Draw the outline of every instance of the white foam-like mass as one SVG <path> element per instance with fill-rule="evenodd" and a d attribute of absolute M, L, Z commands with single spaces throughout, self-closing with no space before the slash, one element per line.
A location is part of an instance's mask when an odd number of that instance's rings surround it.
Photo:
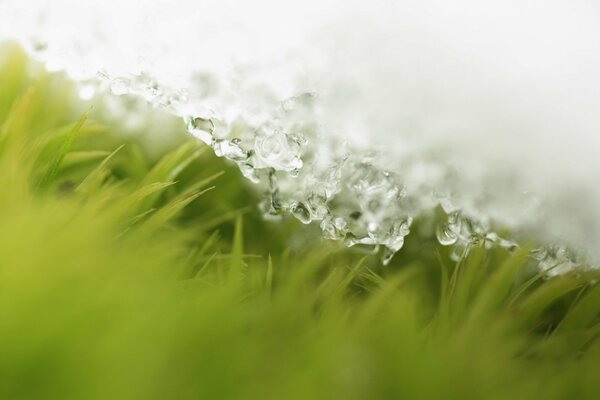
<path fill-rule="evenodd" d="M 265 194 L 264 210 L 269 216 L 289 212 L 302 221 L 319 223 L 326 237 L 385 248 L 388 257 L 401 248 L 414 218 L 424 217 L 440 203 L 449 220 L 436 231 L 441 244 L 454 246 L 458 255 L 476 241 L 509 247 L 515 244 L 493 232 L 508 227 L 515 237 L 533 235 L 549 245 L 534 254 L 544 267 L 573 265 L 577 262 L 563 244 L 597 260 L 600 253 L 600 77 L 600 6 L 592 0 L 537 0 L 457 1 L 427 0 L 371 1 L 315 0 L 299 2 L 268 0 L 250 1 L 105 1 L 38 1 L 0 0 L 0 37 L 19 40 L 51 70 L 62 70 L 83 83 L 82 96 L 92 96 L 94 88 L 108 87 L 115 95 L 134 94 L 185 119 L 189 132 L 213 147 L 216 154 L 231 159 Z"/>

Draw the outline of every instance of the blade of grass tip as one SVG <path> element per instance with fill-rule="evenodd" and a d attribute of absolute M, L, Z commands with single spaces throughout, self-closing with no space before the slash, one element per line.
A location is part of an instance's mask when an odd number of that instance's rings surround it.
<path fill-rule="evenodd" d="M 190 267 L 188 268 L 190 272 L 188 276 L 192 277 L 196 276 L 199 268 L 195 267 L 205 256 L 209 249 L 217 242 L 219 235 L 219 231 L 215 231 L 203 242 L 202 246 L 196 249 L 189 261 Z M 210 258 L 211 261 L 214 257 L 214 253 Z"/>
<path fill-rule="evenodd" d="M 260 259 L 264 258 L 263 255 L 259 254 L 243 254 L 242 256 L 242 260 L 255 259 Z M 231 253 L 227 253 L 229 254 L 220 254 L 217 258 L 217 259 L 222 260 L 228 260 L 230 261 L 232 257 Z M 204 258 L 200 258 L 201 261 L 203 261 L 207 258 L 205 256 Z M 172 228 L 175 229 L 177 228 Z"/>
<path fill-rule="evenodd" d="M 325 262 L 332 254 L 330 249 L 316 249 L 308 254 L 308 255 L 290 262 L 291 254 L 288 248 L 284 252 L 280 263 L 281 267 L 286 267 L 286 279 L 281 281 L 285 284 L 285 294 L 291 298 L 297 298 L 305 284 L 311 280 L 319 270 L 326 268 Z"/>
<path fill-rule="evenodd" d="M 453 302 L 454 308 L 453 312 L 457 317 L 461 318 L 465 313 L 468 302 L 472 295 L 474 287 L 476 283 L 475 277 L 477 273 L 483 266 L 486 251 L 483 246 L 479 245 L 480 246 L 474 246 L 473 251 L 471 251 L 465 261 L 462 269 L 462 273 L 458 277 L 456 283 L 455 290 L 453 294 Z"/>
<path fill-rule="evenodd" d="M 135 181 L 139 182 L 143 181 L 149 172 L 150 167 L 148 164 L 143 152 L 140 147 L 139 143 L 132 143 L 131 146 L 128 146 L 128 162 L 125 167 L 128 175 L 132 177 Z"/>
<path fill-rule="evenodd" d="M 77 121 L 63 126 L 52 128 L 44 131 L 35 137 L 30 147 L 29 151 L 39 164 L 47 163 L 49 165 L 50 163 L 60 151 L 71 133 L 78 123 Z M 81 126 L 77 135 L 77 139 L 83 136 L 89 136 L 98 133 L 100 129 L 92 127 L 99 126 L 94 124 L 89 117 L 85 123 Z M 66 163 L 67 159 L 72 153 L 66 153 L 64 163 Z"/>
<path fill-rule="evenodd" d="M 66 136 L 58 153 L 51 163 L 49 168 L 38 183 L 38 188 L 43 189 L 48 186 L 50 182 L 54 179 L 65 157 L 70 151 L 72 146 L 88 118 L 91 108 L 83 114 L 75 125 Z"/>
<path fill-rule="evenodd" d="M 176 184 L 173 180 L 168 182 L 157 182 L 146 185 L 138 189 L 130 195 L 125 197 L 122 202 L 122 208 L 133 213 L 137 213 L 145 211 L 141 206 L 142 201 L 146 198 L 152 195 Z M 152 206 L 153 204 L 148 205 Z"/>
<path fill-rule="evenodd" d="M 141 213 L 134 216 L 135 217 L 130 218 L 128 222 L 130 227 L 134 225 L 140 221 L 145 217 L 151 214 L 156 211 L 156 208 L 152 208 L 150 209 L 145 211 Z"/>
<path fill-rule="evenodd" d="M 559 276 L 545 282 L 541 285 L 522 301 L 518 309 L 519 311 L 518 322 L 524 325 L 527 324 L 531 325 L 534 319 L 538 317 L 546 308 L 563 296 L 571 292 L 580 288 L 587 283 L 587 278 L 577 274 L 571 274 L 567 275 Z"/>
<path fill-rule="evenodd" d="M 98 166 L 88 174 L 81 184 L 76 188 L 76 192 L 89 194 L 99 188 L 103 180 L 106 175 L 106 167 L 111 160 L 125 145 L 121 145 L 102 160 Z"/>
<path fill-rule="evenodd" d="M 24 139 L 24 131 L 27 126 L 29 120 L 31 119 L 30 112 L 32 104 L 32 100 L 35 92 L 33 87 L 29 87 L 24 93 L 20 95 L 16 101 L 11 106 L 0 128 L 0 151 L 5 151 L 7 144 L 12 137 L 19 137 Z"/>
<path fill-rule="evenodd" d="M 199 246 L 196 245 L 191 248 L 186 255 L 176 267 L 179 271 L 176 275 L 181 279 L 189 279 L 193 274 L 190 272 L 194 269 L 196 258 L 197 260 L 197 255 L 199 251 Z"/>
<path fill-rule="evenodd" d="M 368 257 L 366 256 L 360 259 L 353 268 L 351 268 L 344 278 L 340 283 L 336 289 L 336 292 L 341 292 L 345 291 L 358 275 L 363 268 Z"/>
<path fill-rule="evenodd" d="M 204 242 L 198 253 L 198 258 L 200 258 L 204 256 L 207 252 L 209 248 L 213 246 L 217 241 L 219 237 L 219 231 L 214 231 Z"/>
<path fill-rule="evenodd" d="M 479 291 L 479 295 L 475 299 L 471 315 L 472 320 L 484 318 L 486 320 L 493 315 L 492 311 L 499 309 L 501 305 L 505 302 L 510 294 L 511 288 L 518 272 L 524 267 L 529 255 L 530 247 L 524 245 L 504 260 L 483 284 Z"/>
<path fill-rule="evenodd" d="M 213 252 L 208 258 L 195 272 L 192 277 L 193 279 L 198 278 L 203 271 L 215 260 L 218 253 L 219 252 Z"/>
<path fill-rule="evenodd" d="M 438 248 L 436 248 L 436 256 L 440 264 L 441 270 L 440 283 L 440 287 L 438 311 L 439 319 L 442 321 L 446 321 L 448 314 L 448 308 L 449 300 L 448 296 L 449 278 L 448 268 L 446 265 Z"/>
<path fill-rule="evenodd" d="M 331 300 L 335 298 L 339 298 L 340 291 L 338 289 L 347 273 L 343 267 L 337 266 L 329 269 L 327 274 L 324 279 L 321 279 L 317 287 L 311 292 L 313 299 L 322 302 L 325 300 Z"/>
<path fill-rule="evenodd" d="M 270 252 L 268 256 L 266 275 L 265 280 L 265 290 L 266 288 L 267 297 L 270 298 L 272 294 L 272 289 L 273 271 L 272 258 Z"/>
<path fill-rule="evenodd" d="M 179 147 L 163 156 L 151 169 L 144 177 L 142 183 L 149 184 L 156 182 L 174 181 L 182 171 L 204 151 L 203 148 L 199 148 L 195 142 L 185 142 Z M 156 202 L 159 194 L 155 194 L 146 198 L 141 206 L 146 209 Z M 191 187 L 188 192 L 197 191 Z"/>
<path fill-rule="evenodd" d="M 88 151 L 73 151 L 66 154 L 62 164 L 62 168 L 64 169 L 80 165 L 88 162 L 95 161 L 102 159 L 108 156 L 110 152 L 102 150 L 90 150 Z"/>
<path fill-rule="evenodd" d="M 0 90 L 0 122 L 4 119 L 7 114 L 12 102 L 18 95 L 26 81 L 28 68 L 27 67 L 28 59 L 24 52 L 16 45 L 12 45 L 0 58 L 0 86 L 3 90 Z"/>
<path fill-rule="evenodd" d="M 359 280 L 356 285 L 361 288 L 370 293 L 376 288 L 382 286 L 385 280 L 379 275 L 369 267 L 364 267 L 360 272 Z"/>
<path fill-rule="evenodd" d="M 214 181 L 224 174 L 224 171 L 220 171 L 206 178 L 192 184 L 187 187 L 187 190 L 191 191 L 195 191 L 200 189 L 206 186 Z"/>
<path fill-rule="evenodd" d="M 595 284 L 576 302 L 574 304 L 560 323 L 556 329 L 556 333 L 571 330 L 584 329 L 591 325 L 593 321 L 597 319 L 600 312 L 600 284 Z"/>
<path fill-rule="evenodd" d="M 198 147 L 195 142 L 188 141 L 162 157 L 152 168 L 147 174 L 144 179 L 145 184 L 161 181 L 167 181 L 174 180 L 180 172 L 203 152 L 204 147 Z"/>
<path fill-rule="evenodd" d="M 188 205 L 202 195 L 216 187 L 213 186 L 199 192 L 191 193 L 186 193 L 177 197 L 161 208 L 148 218 L 144 224 L 144 227 L 148 229 L 156 229 L 172 219 Z"/>
<path fill-rule="evenodd" d="M 449 280 L 448 289 L 448 300 L 450 301 L 454 295 L 455 289 L 465 261 L 470 251 L 470 247 L 468 245 L 461 256 L 457 262 L 455 267 Z"/>
<path fill-rule="evenodd" d="M 225 222 L 230 221 L 234 219 L 239 215 L 243 215 L 251 211 L 251 207 L 246 206 L 239 208 L 235 209 L 229 212 L 224 213 L 218 217 L 213 218 L 209 220 L 202 222 L 202 227 L 204 230 L 208 230 L 212 229 Z"/>
<path fill-rule="evenodd" d="M 229 276 L 230 280 L 237 282 L 242 281 L 244 274 L 243 247 L 243 219 L 241 215 L 237 215 L 236 219 L 231 254 L 229 270 Z"/>
<path fill-rule="evenodd" d="M 519 298 L 521 298 L 524 293 L 538 281 L 544 277 L 548 275 L 548 273 L 555 269 L 561 265 L 561 263 L 557 263 L 546 269 L 541 270 L 532 277 L 519 286 L 515 292 L 511 297 L 509 301 L 509 305 L 513 305 Z"/>
<path fill-rule="evenodd" d="M 374 290 L 368 299 L 359 310 L 356 320 L 360 323 L 365 323 L 370 324 L 373 319 L 377 317 L 379 310 L 383 309 L 392 297 L 397 293 L 399 289 L 406 285 L 425 271 L 419 264 L 409 264 L 402 270 L 389 279 L 382 280 L 382 284 L 378 289 Z"/>

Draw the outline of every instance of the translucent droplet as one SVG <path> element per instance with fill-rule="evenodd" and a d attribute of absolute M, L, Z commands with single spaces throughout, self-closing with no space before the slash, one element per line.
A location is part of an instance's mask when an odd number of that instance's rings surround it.
<path fill-rule="evenodd" d="M 320 226 L 323 232 L 324 237 L 328 239 L 340 240 L 344 238 L 347 232 L 347 226 L 346 222 L 343 218 L 327 216 L 322 221 Z"/>
<path fill-rule="evenodd" d="M 437 227 L 436 232 L 436 236 L 439 243 L 444 246 L 450 246 L 456 243 L 458 239 L 458 235 L 446 224 L 442 224 Z"/>
<path fill-rule="evenodd" d="M 240 163 L 239 166 L 240 170 L 244 176 L 244 177 L 248 179 L 252 182 L 254 183 L 258 183 L 261 181 L 260 180 L 253 165 L 252 165 L 248 163 Z"/>
<path fill-rule="evenodd" d="M 312 219 L 321 220 L 329 213 L 326 202 L 326 198 L 323 196 L 313 192 L 310 192 L 307 197 L 307 205 L 309 209 Z"/>
<path fill-rule="evenodd" d="M 255 157 L 255 164 L 260 168 L 273 168 L 280 171 L 293 171 L 297 174 L 302 167 L 303 163 L 300 157 L 300 147 L 298 143 L 288 137 L 285 133 L 276 131 L 259 135 L 255 139 L 254 147 Z"/>
<path fill-rule="evenodd" d="M 190 119 L 190 121 L 188 127 L 193 130 L 202 130 L 211 134 L 214 127 L 214 125 L 211 119 L 199 117 L 194 117 Z"/>
<path fill-rule="evenodd" d="M 383 265 L 388 265 L 397 251 L 394 250 L 387 247 L 384 247 L 382 254 L 382 261 Z"/>
<path fill-rule="evenodd" d="M 290 209 L 293 215 L 304 224 L 308 224 L 312 221 L 310 213 L 306 206 L 302 203 L 300 202 L 296 202 L 298 203 L 293 203 Z"/>
<path fill-rule="evenodd" d="M 190 117 L 187 121 L 187 131 L 195 137 L 201 140 L 205 143 L 211 145 L 213 138 L 212 134 L 214 126 L 212 120 L 206 118 L 198 117 Z"/>
<path fill-rule="evenodd" d="M 455 244 L 449 256 L 451 260 L 457 262 L 466 257 L 468 253 L 470 247 L 466 244 L 462 243 L 458 242 L 460 243 Z"/>
<path fill-rule="evenodd" d="M 224 157 L 231 160 L 238 161 L 243 161 L 247 159 L 248 155 L 239 145 L 240 141 L 235 139 L 229 140 L 221 139 L 213 140 L 212 147 L 215 153 L 219 157 Z"/>
<path fill-rule="evenodd" d="M 344 239 L 344 243 L 347 247 L 351 247 L 355 245 L 360 242 L 359 241 L 358 238 L 352 232 L 348 232 L 345 236 Z"/>
<path fill-rule="evenodd" d="M 340 191 L 341 169 L 338 165 L 329 169 L 326 173 L 325 177 L 323 181 L 323 186 L 326 197 L 330 198 Z"/>
<path fill-rule="evenodd" d="M 451 246 L 456 243 L 458 239 L 458 235 L 451 230 L 446 224 L 438 226 L 435 232 L 435 235 L 442 246 Z"/>
<path fill-rule="evenodd" d="M 548 254 L 548 253 L 547 249 L 543 247 L 538 247 L 540 248 L 535 248 L 530 251 L 529 254 L 530 256 L 539 261 L 541 261 L 547 258 Z"/>
<path fill-rule="evenodd" d="M 259 208 L 262 212 L 264 218 L 271 220 L 280 220 L 282 216 L 281 213 L 282 207 L 272 198 L 267 198 L 259 204 Z"/>

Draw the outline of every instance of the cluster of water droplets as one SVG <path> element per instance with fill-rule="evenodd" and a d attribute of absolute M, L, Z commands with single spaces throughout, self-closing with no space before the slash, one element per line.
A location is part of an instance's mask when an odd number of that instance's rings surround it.
<path fill-rule="evenodd" d="M 403 246 L 414 220 L 425 215 L 438 215 L 441 208 L 443 215 L 435 230 L 437 241 L 443 246 L 451 247 L 450 257 L 458 262 L 473 246 L 498 247 L 511 251 L 518 247 L 518 240 L 499 235 L 485 214 L 456 206 L 461 201 L 446 193 L 443 182 L 449 179 L 448 167 L 436 161 L 423 162 L 423 154 L 414 154 L 398 163 L 404 168 L 392 167 L 381 152 L 354 148 L 346 142 L 328 143 L 337 135 L 329 135 L 319 123 L 319 94 L 311 92 L 303 92 L 282 100 L 259 91 L 255 99 L 258 105 L 244 106 L 249 100 L 237 97 L 229 87 L 227 95 L 212 96 L 188 89 L 178 90 L 162 85 L 148 73 L 114 77 L 101 70 L 95 78 L 81 81 L 78 87 L 82 98 L 91 98 L 97 92 L 140 99 L 183 120 L 189 134 L 212 148 L 216 156 L 223 157 L 236 164 L 243 175 L 265 194 L 260 206 L 265 218 L 277 219 L 289 214 L 305 224 L 315 223 L 320 227 L 324 238 L 343 242 L 347 246 L 361 245 L 379 254 L 385 265 Z M 567 272 L 586 263 L 565 246 L 546 244 L 532 250 L 531 257 L 548 276 Z M 209 77 L 202 76 L 202 86 L 215 85 Z M 423 174 L 423 170 L 438 170 L 437 174 Z"/>
<path fill-rule="evenodd" d="M 366 157 L 339 149 L 331 154 L 319 154 L 320 136 L 314 121 L 315 94 L 303 93 L 281 102 L 269 121 L 259 126 L 251 126 L 239 119 L 228 128 L 237 136 L 215 134 L 215 124 L 212 119 L 202 116 L 187 116 L 186 121 L 188 132 L 213 148 L 216 155 L 228 159 L 237 164 L 244 176 L 261 187 L 266 196 L 260 207 L 267 218 L 276 218 L 289 213 L 305 224 L 318 223 L 327 239 L 340 240 L 349 246 L 360 244 L 383 249 L 383 260 L 387 263 L 394 253 L 401 249 L 413 219 L 404 204 L 406 193 L 398 177 L 391 172 L 379 169 Z"/>
<path fill-rule="evenodd" d="M 355 149 L 346 143 L 326 143 L 328 136 L 319 123 L 319 95 L 308 91 L 278 101 L 260 92 L 257 97 L 264 114 L 255 116 L 252 107 L 241 107 L 219 114 L 220 104 L 203 105 L 203 96 L 194 98 L 185 90 L 176 90 L 162 86 L 148 74 L 143 73 L 126 77 L 112 77 L 101 71 L 97 78 L 80 83 L 82 98 L 103 88 L 116 96 L 130 96 L 144 100 L 153 106 L 183 118 L 188 133 L 212 148 L 215 154 L 236 164 L 243 175 L 265 194 L 260 207 L 266 218 L 276 219 L 289 214 L 305 224 L 315 223 L 321 228 L 324 238 L 343 242 L 347 246 L 361 245 L 379 253 L 385 265 L 401 249 L 415 219 L 442 209 L 443 215 L 435 230 L 437 241 L 443 246 L 451 247 L 450 257 L 458 262 L 473 246 L 498 247 L 511 251 L 519 246 L 517 240 L 499 235 L 484 214 L 470 212 L 455 205 L 458 200 L 447 194 L 440 195 L 437 185 L 449 176 L 442 174 L 437 180 L 422 174 L 422 169 L 447 168 L 434 162 L 427 166 L 417 155 L 404 163 L 404 174 L 385 168 L 386 162 L 378 152 Z M 565 246 L 543 245 L 531 251 L 531 257 L 549 276 L 569 271 L 586 263 Z M 239 105 L 243 100 L 225 96 L 227 100 Z"/>
<path fill-rule="evenodd" d="M 578 252 L 557 244 L 562 234 L 572 246 L 599 231 L 581 222 L 564 236 L 572 217 L 562 215 L 563 205 L 538 207 L 538 198 L 521 194 L 544 184 L 537 168 L 529 176 L 516 179 L 507 172 L 523 175 L 529 168 L 506 168 L 506 175 L 496 167 L 515 146 L 492 149 L 484 137 L 505 138 L 504 131 L 515 131 L 509 139 L 530 131 L 549 132 L 562 118 L 547 121 L 548 110 L 532 88 L 509 92 L 509 104 L 492 94 L 522 86 L 521 82 L 490 68 L 505 61 L 494 58 L 490 65 L 471 62 L 495 46 L 468 47 L 473 35 L 452 36 L 462 24 L 447 22 L 448 13 L 461 9 L 454 5 L 438 10 L 440 19 L 430 21 L 440 32 L 429 32 L 429 23 L 417 29 L 408 12 L 392 13 L 389 2 L 381 2 L 381 10 L 368 17 L 375 4 L 356 3 L 359 13 L 348 12 L 348 19 L 338 20 L 350 2 L 331 2 L 331 15 L 305 15 L 304 21 L 321 20 L 315 27 L 293 26 L 307 5 L 298 3 L 295 10 L 279 5 L 281 15 L 290 14 L 288 19 L 277 18 L 253 5 L 231 7 L 218 1 L 188 6 L 161 2 L 164 6 L 139 8 L 139 3 L 125 1 L 120 14 L 105 10 L 105 2 L 80 7 L 76 18 L 47 5 L 36 19 L 17 1 L 11 1 L 13 15 L 0 24 L 0 34 L 16 34 L 26 49 L 53 71 L 64 71 L 79 84 L 79 95 L 85 99 L 117 98 L 126 101 L 127 107 L 115 105 L 117 118 L 139 119 L 144 107 L 130 107 L 131 102 L 147 103 L 182 119 L 190 135 L 211 147 L 216 155 L 230 160 L 264 197 L 260 207 L 267 219 L 291 215 L 303 223 L 319 225 L 325 238 L 378 251 L 386 264 L 403 246 L 406 238 L 424 216 L 442 221 L 431 232 L 457 261 L 474 246 L 515 249 L 523 238 L 539 237 L 540 246 L 530 255 L 547 274 L 566 272 L 585 263 Z M 415 1 L 415 12 L 426 20 L 435 8 L 425 7 L 420 15 L 420 1 Z M 522 116 L 543 113 L 541 126 L 535 119 L 519 123 Z M 78 29 L 58 29 L 66 16 Z M 565 113 L 565 122 L 590 119 Z M 514 160 L 532 160 L 531 154 L 513 156 Z M 69 13 L 80 5 L 70 0 Z M 107 15 L 121 22 L 106 24 Z M 539 105 L 541 111 L 526 107 L 529 103 Z M 553 194 L 558 184 L 541 194 Z M 468 17 L 463 26 L 479 19 Z M 594 239 L 581 246 L 589 250 Z M 558 102 L 558 110 L 569 109 Z M 531 53 L 529 45 L 521 56 Z M 271 2 L 269 12 L 279 3 Z M 115 96 L 97 96 L 106 92 Z"/>

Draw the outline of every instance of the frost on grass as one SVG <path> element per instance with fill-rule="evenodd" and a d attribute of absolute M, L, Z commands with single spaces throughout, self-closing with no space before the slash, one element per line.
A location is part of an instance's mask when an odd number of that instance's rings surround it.
<path fill-rule="evenodd" d="M 600 86 L 595 72 L 600 65 L 597 49 L 598 25 L 593 22 L 598 10 L 587 9 L 582 1 L 577 11 L 555 2 L 530 1 L 526 11 L 517 0 L 483 5 L 466 0 L 450 5 L 432 1 L 374 2 L 304 2 L 293 5 L 264 0 L 248 5 L 225 2 L 156 2 L 142 9 L 133 1 L 121 1 L 118 14 L 102 1 L 81 4 L 68 0 L 45 4 L 41 2 L 25 11 L 18 1 L 4 2 L 0 35 L 17 38 L 52 70 L 63 69 L 80 83 L 81 98 L 90 99 L 98 92 L 141 99 L 182 119 L 189 133 L 212 148 L 217 156 L 230 159 L 264 196 L 261 208 L 270 219 L 289 214 L 306 224 L 318 224 L 326 238 L 379 249 L 385 263 L 402 247 L 414 221 L 442 213 L 442 223 L 430 233 L 458 259 L 474 245 L 512 249 L 524 238 L 538 238 L 540 245 L 532 254 L 542 269 L 557 273 L 573 269 L 587 255 L 598 261 L 600 230 L 597 148 L 596 136 L 600 123 L 594 115 Z"/>

